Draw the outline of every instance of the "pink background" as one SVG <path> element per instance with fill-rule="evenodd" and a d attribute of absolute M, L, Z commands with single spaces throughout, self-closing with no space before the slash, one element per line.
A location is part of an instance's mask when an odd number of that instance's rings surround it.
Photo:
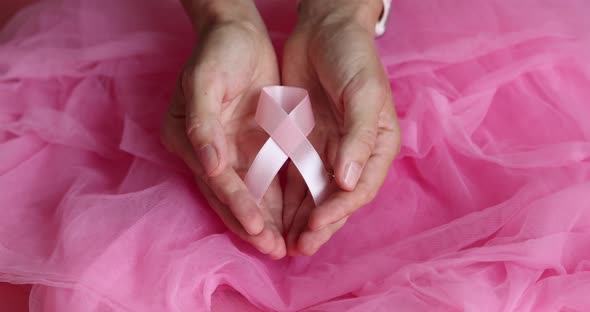
<path fill-rule="evenodd" d="M 31 288 L 27 286 L 18 286 L 4 283 L 0 283 L 0 301 L 1 305 L 0 308 L 4 311 L 13 311 L 15 312 L 28 311 L 28 294 Z M 3 0 L 0 4 L 0 28 L 21 8 L 35 1 L 36 0 Z"/>

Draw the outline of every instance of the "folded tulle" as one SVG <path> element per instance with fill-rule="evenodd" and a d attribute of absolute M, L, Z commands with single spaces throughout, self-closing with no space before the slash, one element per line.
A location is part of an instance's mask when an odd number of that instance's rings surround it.
<path fill-rule="evenodd" d="M 402 148 L 376 200 L 352 216 L 346 226 L 313 257 L 271 261 L 229 233 L 206 204 L 186 167 L 159 144 L 160 119 L 170 100 L 177 74 L 193 46 L 193 35 L 178 2 L 172 0 L 126 1 L 57 0 L 40 2 L 21 11 L 0 33 L 0 281 L 32 284 L 30 311 L 298 311 L 585 311 L 590 309 L 590 122 L 590 69 L 589 2 L 563 1 L 558 5 L 537 1 L 466 1 L 458 3 L 394 1 L 387 34 L 376 42 L 391 84 L 402 133 Z M 279 52 L 295 20 L 291 2 L 257 1 Z"/>

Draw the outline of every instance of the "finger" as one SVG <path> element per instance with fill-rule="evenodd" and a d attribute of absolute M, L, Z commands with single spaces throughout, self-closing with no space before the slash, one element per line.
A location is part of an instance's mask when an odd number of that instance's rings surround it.
<path fill-rule="evenodd" d="M 275 260 L 281 259 L 287 255 L 286 246 L 286 244 L 282 234 L 279 230 L 279 229 L 274 226 L 268 226 L 264 229 L 269 228 L 272 233 L 274 242 L 274 248 L 268 253 L 271 258 Z"/>
<path fill-rule="evenodd" d="M 243 227 L 226 205 L 223 204 L 213 193 L 203 180 L 197 179 L 197 184 L 210 205 L 226 226 L 235 234 L 243 240 L 248 242 L 251 244 L 262 253 L 269 254 L 275 249 L 277 241 L 276 240 L 276 235 L 270 228 L 266 228 L 260 233 L 256 235 L 251 235 L 245 231 Z"/>
<path fill-rule="evenodd" d="M 232 168 L 228 167 L 216 177 L 203 177 L 206 183 L 219 198 L 222 203 L 228 206 L 230 210 L 248 233 L 252 235 L 258 234 L 263 230 L 265 222 L 256 203 L 250 194 L 242 180 Z M 177 101 L 182 101 L 182 97 L 175 96 L 174 101 L 165 120 L 165 124 L 162 133 L 162 139 L 171 151 L 182 158 L 185 163 L 198 175 L 200 170 L 198 165 L 197 156 L 189 140 L 183 133 L 183 129 L 182 118 L 174 118 L 175 108 L 179 105 Z"/>
<path fill-rule="evenodd" d="M 286 247 L 283 235 L 284 234 L 282 220 L 283 202 L 281 186 L 278 177 L 273 180 L 262 201 L 259 205 L 265 220 L 265 230 L 270 229 L 273 234 L 275 242 L 275 246 L 273 250 L 269 252 L 269 256 L 274 259 L 279 259 L 286 256 Z"/>
<path fill-rule="evenodd" d="M 232 213 L 250 235 L 258 235 L 264 228 L 265 222 L 256 201 L 252 196 L 242 180 L 233 168 L 228 167 L 216 176 L 206 178 L 206 183 L 211 189 L 222 203 L 227 205 Z"/>
<path fill-rule="evenodd" d="M 347 218 L 344 218 L 339 221 L 335 223 L 329 225 L 319 230 L 315 231 L 306 231 L 301 234 L 297 244 L 297 247 L 300 253 L 307 256 L 310 256 L 316 253 L 322 245 L 323 245 L 341 228 L 346 224 Z"/>
<path fill-rule="evenodd" d="M 214 71 L 208 71 L 198 66 L 192 69 L 188 69 L 183 72 L 181 82 L 181 88 L 186 104 L 186 133 L 192 145 L 195 150 L 199 161 L 205 173 L 211 176 L 216 176 L 225 170 L 227 163 L 227 146 L 224 131 L 221 122 L 221 111 L 224 91 L 222 86 Z"/>
<path fill-rule="evenodd" d="M 348 191 L 354 190 L 369 158 L 373 153 L 378 133 L 379 116 L 385 101 L 388 87 L 382 79 L 375 76 L 374 72 L 363 69 L 353 77 L 344 89 L 342 99 L 344 107 L 344 133 L 336 156 L 335 171 L 336 181 L 341 188 Z"/>
<path fill-rule="evenodd" d="M 281 259 L 287 255 L 285 243 L 281 231 L 276 225 L 273 220 L 267 220 L 263 230 L 258 234 L 252 235 L 246 231 L 230 209 L 228 209 L 228 206 L 223 204 L 206 184 L 206 183 L 199 180 L 200 184 L 200 188 L 205 195 L 209 203 L 222 220 L 225 225 L 234 233 L 244 240 L 248 242 L 261 252 L 268 255 L 273 259 Z"/>
<path fill-rule="evenodd" d="M 308 229 L 307 227 L 308 219 L 310 215 L 314 205 L 312 198 L 308 193 L 305 197 L 297 211 L 290 228 L 287 234 L 286 240 L 287 248 L 287 254 L 291 256 L 297 256 L 302 255 L 298 247 L 298 241 L 301 234 Z"/>
<path fill-rule="evenodd" d="M 394 122 L 393 126 L 380 130 L 380 134 L 377 139 L 374 153 L 367 162 L 362 175 L 355 189 L 351 192 L 343 191 L 335 192 L 325 201 L 313 210 L 309 218 L 309 225 L 310 229 L 315 230 L 320 229 L 328 225 L 339 221 L 373 200 L 383 183 L 391 165 L 393 159 L 399 149 L 399 133 L 397 130 L 397 126 Z"/>
<path fill-rule="evenodd" d="M 297 211 L 306 195 L 307 189 L 304 181 L 296 167 L 293 163 L 289 163 L 287 170 L 287 179 L 285 187 L 284 204 L 282 219 L 285 233 L 288 233 L 295 217 Z"/>
<path fill-rule="evenodd" d="M 177 88 L 170 107 L 164 118 L 163 125 L 160 135 L 161 142 L 165 146 L 167 150 L 181 158 L 194 174 L 200 177 L 203 173 L 190 142 L 185 134 L 185 109 L 184 100 L 180 93 L 180 88 Z"/>

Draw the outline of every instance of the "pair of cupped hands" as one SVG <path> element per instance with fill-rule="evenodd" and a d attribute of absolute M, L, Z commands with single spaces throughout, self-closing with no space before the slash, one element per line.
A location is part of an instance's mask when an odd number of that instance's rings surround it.
<path fill-rule="evenodd" d="M 180 157 L 196 175 L 198 186 L 212 208 L 230 230 L 265 254 L 275 259 L 290 255 L 312 255 L 342 227 L 353 212 L 372 200 L 381 186 L 399 147 L 399 132 L 389 84 L 374 43 L 374 27 L 382 9 L 381 0 L 312 0 L 300 2 L 297 25 L 285 45 L 281 73 L 278 66 L 277 58 L 264 24 L 252 0 L 185 0 L 183 4 L 192 20 L 199 39 L 196 48 L 181 74 L 173 101 L 165 117 L 162 132 L 162 141 L 169 150 Z M 292 163 L 288 164 L 284 190 L 276 177 L 260 203 L 256 202 L 244 184 L 243 177 L 268 136 L 254 119 L 260 88 L 271 85 L 299 86 L 309 92 L 317 124 L 308 138 L 321 156 L 327 169 L 334 173 L 335 192 L 316 207 L 300 174 Z"/>

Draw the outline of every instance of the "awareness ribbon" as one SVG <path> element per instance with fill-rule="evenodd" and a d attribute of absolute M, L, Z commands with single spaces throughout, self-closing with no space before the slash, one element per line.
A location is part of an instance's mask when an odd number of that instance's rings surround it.
<path fill-rule="evenodd" d="M 286 161 L 290 158 L 299 171 L 306 183 L 316 205 L 323 200 L 330 181 L 329 174 L 324 168 L 321 158 L 307 137 L 315 125 L 311 103 L 307 91 L 301 88 L 280 86 L 271 86 L 262 88 L 255 117 L 257 122 L 270 136 L 256 156 L 244 179 L 245 184 L 259 203 L 275 176 Z"/>

